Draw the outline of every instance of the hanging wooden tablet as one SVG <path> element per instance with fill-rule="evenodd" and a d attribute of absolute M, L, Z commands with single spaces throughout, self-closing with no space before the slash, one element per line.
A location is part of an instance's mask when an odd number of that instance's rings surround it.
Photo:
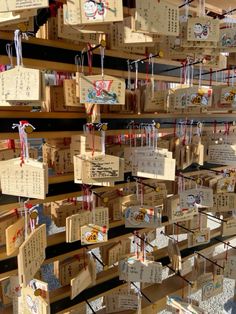
<path fill-rule="evenodd" d="M 156 156 L 158 157 L 152 158 L 154 157 L 144 158 L 139 158 L 138 161 L 137 172 L 137 176 L 141 177 L 166 180 L 174 181 L 175 179 L 175 159 L 171 158 L 163 157 Z"/>
<path fill-rule="evenodd" d="M 80 102 L 83 103 L 104 104 L 115 105 L 125 104 L 125 82 L 123 79 L 119 79 L 111 76 L 104 75 L 82 76 L 81 74 L 80 81 Z"/>
<path fill-rule="evenodd" d="M 219 28 L 220 22 L 218 19 L 214 19 L 210 17 L 191 17 L 188 19 L 187 30 L 187 40 L 190 41 L 207 41 L 218 42 L 219 40 Z"/>
<path fill-rule="evenodd" d="M 217 295 L 223 292 L 223 278 L 225 278 L 221 275 L 217 275 L 211 280 L 206 281 L 202 286 L 202 301 L 205 301 L 212 297 Z"/>
<path fill-rule="evenodd" d="M 131 250 L 131 240 L 129 239 L 122 239 L 122 242 L 114 243 L 109 243 L 100 247 L 100 253 L 103 261 L 105 265 L 111 266 L 118 262 L 123 258 L 129 255 Z"/>
<path fill-rule="evenodd" d="M 224 237 L 234 235 L 236 234 L 236 218 L 234 217 L 230 217 L 232 218 L 223 219 L 226 220 L 222 222 L 221 231 L 222 229 L 222 236 Z"/>
<path fill-rule="evenodd" d="M 214 205 L 210 210 L 214 212 L 224 212 L 231 211 L 236 208 L 236 193 L 221 193 L 219 194 L 214 194 L 213 198 L 214 202 Z"/>
<path fill-rule="evenodd" d="M 228 25 L 221 25 L 220 34 L 220 40 L 219 42 L 220 48 L 223 48 L 223 51 L 227 50 L 227 48 L 231 48 L 230 51 L 232 51 L 232 47 L 233 49 L 234 47 L 236 52 L 235 28 L 233 28 Z"/>
<path fill-rule="evenodd" d="M 108 230 L 106 226 L 102 227 L 92 224 L 88 224 L 90 225 L 82 226 L 81 229 L 81 243 L 82 245 L 98 243 L 107 242 L 108 240 Z"/>
<path fill-rule="evenodd" d="M 178 195 L 174 195 L 174 196 L 168 198 L 167 201 L 166 206 L 168 210 L 169 216 L 170 221 L 175 222 L 179 222 L 188 220 L 193 219 L 194 215 L 198 214 L 198 210 L 197 206 L 188 206 L 182 207 L 182 205 L 180 203 L 180 199 Z"/>
<path fill-rule="evenodd" d="M 177 6 L 163 0 L 161 0 L 154 4 L 152 0 L 143 1 L 141 0 L 136 0 L 136 9 L 135 22 L 136 20 L 135 29 L 136 31 L 140 31 L 146 33 L 156 33 L 161 35 L 174 36 L 179 36 L 179 10 Z"/>
<path fill-rule="evenodd" d="M 80 104 L 79 98 L 77 98 L 76 93 L 76 80 L 74 79 L 64 79 L 63 82 L 64 94 L 65 104 L 66 106 L 79 107 L 83 108 L 84 106 Z"/>
<path fill-rule="evenodd" d="M 74 179 L 75 183 L 92 184 L 97 185 L 112 186 L 117 181 L 123 181 L 124 175 L 124 160 L 118 157 L 106 155 L 99 154 L 95 153 L 93 158 L 90 154 L 84 155 L 74 156 Z M 110 164 L 107 162 L 100 167 L 100 160 L 111 160 Z M 119 170 L 117 169 L 119 164 Z"/>
<path fill-rule="evenodd" d="M 194 87 L 178 89 L 174 91 L 174 99 L 175 105 L 174 103 L 175 108 L 184 108 L 194 106 L 199 106 L 206 107 L 211 106 L 212 100 L 212 90 L 201 87 L 202 88 L 195 86 Z"/>
<path fill-rule="evenodd" d="M 236 256 L 228 256 L 226 261 L 225 262 L 224 275 L 227 279 L 228 278 L 236 280 Z"/>
<path fill-rule="evenodd" d="M 3 305 L 10 305 L 12 302 L 12 289 L 10 281 L 10 278 L 8 278 L 0 280 L 0 295 L 1 301 Z"/>
<path fill-rule="evenodd" d="M 206 244 L 210 242 L 210 228 L 206 228 L 199 231 L 194 231 L 194 233 L 188 233 L 188 248 L 201 245 Z"/>
<path fill-rule="evenodd" d="M 93 134 L 92 133 L 88 133 L 86 136 L 76 135 L 75 135 L 71 137 L 71 141 L 70 148 L 72 160 L 74 155 L 79 155 L 82 153 L 81 150 L 81 144 L 83 147 L 83 151 L 86 153 L 90 152 L 92 155 L 93 150 L 96 152 L 102 152 L 101 137 Z"/>
<path fill-rule="evenodd" d="M 23 242 L 24 242 L 25 228 L 25 221 L 24 217 L 19 218 L 14 224 L 8 227 L 5 232 L 6 232 L 6 251 L 7 255 L 10 255 L 18 251 L 18 249 Z"/>
<path fill-rule="evenodd" d="M 114 50 L 121 50 L 125 52 L 141 54 L 145 54 L 145 46 L 141 45 L 142 46 L 135 46 L 127 44 L 124 44 L 123 41 L 122 37 L 119 31 L 119 23 L 113 23 L 113 25 L 111 25 L 111 32 L 108 37 L 109 43 L 110 48 Z"/>
<path fill-rule="evenodd" d="M 86 24 L 107 23 L 121 21 L 123 20 L 123 5 L 122 0 L 101 0 L 100 2 L 96 2 L 88 0 L 76 0 L 78 1 L 80 6 L 80 10 L 78 13 L 79 19 L 79 23 L 77 24 Z"/>
<path fill-rule="evenodd" d="M 187 208 L 192 208 L 196 206 L 199 207 L 212 207 L 213 205 L 213 190 L 209 188 L 198 187 L 198 188 L 186 190 L 180 193 L 180 207 L 184 209 Z"/>
<path fill-rule="evenodd" d="M 117 23 L 117 24 L 119 35 L 120 40 L 122 45 L 125 44 L 132 44 L 136 46 L 136 45 L 145 44 L 145 46 L 153 46 L 155 42 L 158 38 L 158 35 L 150 35 L 139 32 L 135 32 L 132 28 L 132 24 L 134 23 L 132 15 L 128 17 L 125 17 L 123 22 Z"/>
<path fill-rule="evenodd" d="M 41 199 L 45 199 L 48 188 L 48 170 L 46 165 L 36 160 L 30 159 L 22 164 L 21 158 L 17 158 L 6 161 L 0 161 L 0 173 L 2 193 L 12 195 L 24 197 L 34 198 Z"/>
<path fill-rule="evenodd" d="M 235 191 L 235 187 L 236 181 L 234 176 L 230 177 L 220 178 L 217 182 L 216 189 L 216 193 L 234 193 Z"/>
<path fill-rule="evenodd" d="M 25 314 L 31 314 L 32 312 L 33 311 L 38 314 L 49 314 L 50 312 L 50 305 L 40 296 L 36 296 L 33 289 L 29 287 L 26 287 L 21 289 L 21 311 Z"/>
<path fill-rule="evenodd" d="M 93 33 L 95 32 L 89 33 L 85 33 L 81 32 L 70 25 L 68 24 L 69 25 L 64 24 L 63 19 L 63 10 L 59 8 L 58 11 L 57 17 L 58 21 L 57 25 L 58 27 L 58 37 L 61 38 L 73 40 L 79 42 L 83 42 L 87 44 L 88 42 L 92 45 L 93 44 L 98 45 L 103 37 L 103 35 L 99 33 Z"/>
<path fill-rule="evenodd" d="M 209 145 L 208 150 L 208 162 L 210 163 L 224 165 L 235 166 L 236 164 L 236 145 L 221 144 L 219 145 Z"/>
<path fill-rule="evenodd" d="M 20 0 L 3 0 L 1 4 L 0 11 L 0 12 L 19 11 L 30 9 L 42 8 L 50 6 L 49 5 L 49 1 L 47 0 L 28 0 L 23 2 Z"/>
<path fill-rule="evenodd" d="M 169 257 L 171 262 L 171 266 L 175 272 L 178 272 L 182 270 L 181 255 L 180 250 L 178 244 L 175 240 L 169 239 L 168 244 L 167 250 L 168 254 Z"/>
<path fill-rule="evenodd" d="M 173 296 L 167 296 L 167 305 L 171 307 L 172 311 L 174 308 L 177 311 L 172 313 L 177 313 L 181 311 L 183 313 L 187 313 L 202 314 L 206 314 L 205 310 L 202 309 L 198 306 L 200 305 L 193 304 L 193 301 L 195 302 L 195 300 L 188 300 L 190 299 L 185 300 L 178 296 L 175 296 L 171 295 Z"/>
<path fill-rule="evenodd" d="M 109 294 L 105 296 L 104 305 L 105 303 L 106 309 L 106 313 L 116 313 L 121 311 L 132 310 L 137 310 L 139 306 L 139 299 L 138 294 L 131 290 L 128 291 L 124 289 L 115 293 Z"/>
<path fill-rule="evenodd" d="M 235 109 L 236 107 L 236 88 L 233 86 L 229 86 L 231 87 L 225 87 L 221 89 L 221 105 L 224 105 L 224 109 L 227 104 L 227 108 L 230 108 Z"/>
<path fill-rule="evenodd" d="M 91 285 L 96 283 L 96 265 L 93 259 L 91 259 L 86 267 L 80 271 L 80 272 L 76 277 L 72 279 L 70 283 L 71 287 L 71 299 L 73 299 L 78 295 L 84 290 Z"/>
<path fill-rule="evenodd" d="M 125 227 L 130 228 L 155 228 L 160 226 L 161 224 L 161 217 L 160 213 L 162 208 L 159 207 L 147 208 L 144 206 L 131 206 L 127 208 L 126 207 L 125 216 Z"/>
<path fill-rule="evenodd" d="M 76 201 L 66 200 L 62 200 L 64 201 L 60 201 L 52 202 L 51 205 L 51 217 L 58 228 L 59 227 L 64 227 L 66 224 L 66 218 L 69 216 L 76 214 L 81 210 L 82 210 L 82 202 Z"/>
<path fill-rule="evenodd" d="M 46 238 L 46 225 L 44 224 L 34 230 L 19 248 L 18 261 L 18 271 L 20 284 L 24 287 L 28 284 L 30 280 L 32 280 L 37 271 L 38 271 L 46 256 L 45 250 L 47 245 Z"/>
<path fill-rule="evenodd" d="M 88 210 L 79 212 L 78 214 L 70 216 L 66 218 L 66 241 L 69 242 L 73 242 L 77 241 L 81 239 L 81 227 L 93 223 L 101 227 L 106 226 L 106 228 L 109 228 L 109 219 L 108 208 L 104 207 L 99 207 L 95 208 L 91 211 Z"/>
<path fill-rule="evenodd" d="M 15 213 L 11 213 L 1 217 L 0 218 L 0 245 L 5 245 L 6 243 L 6 232 L 5 232 L 7 228 L 15 223 L 18 219 L 17 214 Z"/>
<path fill-rule="evenodd" d="M 18 66 L 13 69 L 6 71 L 0 73 L 0 100 L 3 101 L 41 101 L 41 72 L 36 69 L 25 68 L 21 66 Z"/>
<path fill-rule="evenodd" d="M 145 92 L 144 107 L 144 112 L 166 112 L 167 108 L 167 104 L 168 94 L 169 94 L 168 90 L 164 90 L 152 91 L 152 85 L 150 84 L 148 84 L 145 89 L 144 94 Z"/>
<path fill-rule="evenodd" d="M 85 254 L 77 254 L 76 256 L 68 258 L 62 261 L 58 261 L 54 262 L 54 274 L 59 281 L 62 286 L 69 285 L 71 280 L 72 279 L 78 275 L 80 271 L 82 271 L 88 264 L 88 255 L 87 253 Z"/>
<path fill-rule="evenodd" d="M 118 177 L 119 175 L 119 157 L 108 155 L 104 155 L 100 154 L 102 155 L 95 156 L 88 161 L 89 165 L 89 170 L 88 177 L 92 178 L 93 179 L 102 179 Z"/>
<path fill-rule="evenodd" d="M 1 30 L 12 30 L 10 29 L 15 30 L 16 26 L 15 24 L 22 25 L 22 24 L 26 26 L 28 21 L 29 24 L 29 17 L 31 17 L 37 15 L 37 10 L 31 9 L 33 10 L 22 11 L 18 14 L 11 12 L 1 12 L 0 15 L 0 22 Z M 28 30 L 28 26 L 26 29 Z"/>
<path fill-rule="evenodd" d="M 158 262 L 148 261 L 143 262 L 135 259 L 133 258 L 132 258 L 120 261 L 119 266 L 119 276 L 120 280 L 132 281 L 146 283 L 161 283 L 162 281 L 162 264 Z"/>

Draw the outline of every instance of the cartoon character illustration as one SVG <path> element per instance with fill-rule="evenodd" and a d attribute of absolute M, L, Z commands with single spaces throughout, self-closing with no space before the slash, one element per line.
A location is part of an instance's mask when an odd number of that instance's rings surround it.
<path fill-rule="evenodd" d="M 233 43 L 232 39 L 228 36 L 226 35 L 228 34 L 223 34 L 221 40 L 222 46 L 230 47 L 233 46 Z"/>
<path fill-rule="evenodd" d="M 202 191 L 199 191 L 197 195 L 195 197 L 195 203 L 199 205 L 202 203 L 204 196 Z"/>
<path fill-rule="evenodd" d="M 208 282 L 202 287 L 202 294 L 204 295 L 205 299 L 207 299 L 211 297 L 214 291 L 214 285 L 212 281 Z"/>
<path fill-rule="evenodd" d="M 39 312 L 38 304 L 38 300 L 36 299 L 33 301 L 31 297 L 32 296 L 27 295 L 26 297 L 26 301 L 27 305 L 30 310 L 32 314 L 38 314 Z"/>
<path fill-rule="evenodd" d="M 102 233 L 95 229 L 92 229 L 92 230 L 85 233 L 85 237 L 86 241 L 93 243 L 99 242 L 103 241 L 104 238 Z"/>
<path fill-rule="evenodd" d="M 189 208 L 194 208 L 196 202 L 195 197 L 193 194 L 189 194 L 187 197 L 187 201 L 186 201 Z"/>
<path fill-rule="evenodd" d="M 138 222 L 144 222 L 149 223 L 150 219 L 149 215 L 148 214 L 146 209 L 142 208 L 140 208 L 140 210 L 134 213 L 134 219 Z"/>
<path fill-rule="evenodd" d="M 194 34 L 196 39 L 207 39 L 209 35 L 210 28 L 210 24 L 209 23 L 205 24 L 197 23 L 194 26 L 194 30 L 193 28 Z"/>
<path fill-rule="evenodd" d="M 229 92 L 225 93 L 223 97 L 226 102 L 229 103 L 236 104 L 236 90 L 230 90 Z"/>
<path fill-rule="evenodd" d="M 102 0 L 96 0 L 98 1 L 90 0 L 86 0 L 84 4 L 84 8 L 85 14 L 88 19 L 95 19 L 99 17 L 104 17 L 106 12 L 106 6 L 109 4 Z"/>
<path fill-rule="evenodd" d="M 117 95 L 115 92 L 111 91 L 112 82 L 114 82 L 111 80 L 98 80 L 93 82 L 93 87 L 91 87 L 88 91 L 87 98 L 87 102 L 91 102 L 103 104 L 113 104 L 118 103 Z"/>
<path fill-rule="evenodd" d="M 199 90 L 198 93 L 196 93 L 192 95 L 191 96 L 191 103 L 194 105 L 198 105 L 207 106 L 208 104 L 208 98 L 204 91 L 203 90 Z"/>

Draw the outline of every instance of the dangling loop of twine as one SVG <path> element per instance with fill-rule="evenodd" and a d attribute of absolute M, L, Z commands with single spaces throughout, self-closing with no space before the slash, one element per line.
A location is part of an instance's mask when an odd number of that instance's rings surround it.
<path fill-rule="evenodd" d="M 138 89 L 138 61 L 135 61 L 135 89 Z"/>
<path fill-rule="evenodd" d="M 13 68 L 13 55 L 12 46 L 9 42 L 7 45 L 6 43 L 6 51 L 10 61 L 11 68 Z"/>
<path fill-rule="evenodd" d="M 104 61 L 105 47 L 100 46 L 101 61 L 101 71 L 102 79 L 104 79 Z"/>
<path fill-rule="evenodd" d="M 129 90 L 131 90 L 131 77 L 130 64 L 130 60 L 127 60 L 128 73 L 127 88 Z"/>
<path fill-rule="evenodd" d="M 204 17 L 205 15 L 205 0 L 199 0 L 199 15 L 200 17 Z"/>
<path fill-rule="evenodd" d="M 89 69 L 89 73 L 91 76 L 92 72 L 92 60 L 93 54 L 91 50 L 91 48 L 92 48 L 90 44 L 88 42 L 87 48 L 88 46 L 87 53 L 88 63 Z"/>
<path fill-rule="evenodd" d="M 149 57 L 149 64 L 151 64 L 151 76 L 152 92 L 152 98 L 154 98 L 155 85 L 154 82 L 154 61 L 153 54 L 150 54 Z"/>
<path fill-rule="evenodd" d="M 201 88 L 202 84 L 202 63 L 200 63 L 199 70 L 199 88 Z"/>
<path fill-rule="evenodd" d="M 23 66 L 22 49 L 22 44 L 21 40 L 22 38 L 21 31 L 19 30 L 15 30 L 14 37 L 14 41 L 16 53 L 17 62 L 17 66 Z"/>

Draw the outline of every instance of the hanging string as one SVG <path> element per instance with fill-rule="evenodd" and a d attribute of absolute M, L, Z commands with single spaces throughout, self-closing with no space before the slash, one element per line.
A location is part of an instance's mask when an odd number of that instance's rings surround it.
<path fill-rule="evenodd" d="M 10 43 L 6 44 L 6 50 L 8 57 L 10 61 L 10 65 L 12 69 L 13 67 L 13 57 L 12 44 L 8 44 Z"/>
<path fill-rule="evenodd" d="M 193 80 L 194 82 L 194 66 L 195 65 L 191 64 L 190 69 L 191 73 L 190 82 L 190 86 L 192 87 L 194 83 Z"/>
<path fill-rule="evenodd" d="M 81 52 L 81 58 L 80 56 L 81 66 L 81 73 L 84 74 L 84 61 L 85 47 Z"/>
<path fill-rule="evenodd" d="M 24 216 L 25 222 L 25 241 L 28 237 L 28 207 L 27 202 L 28 204 L 29 199 L 23 203 Z"/>
<path fill-rule="evenodd" d="M 146 76 L 145 83 L 148 84 L 149 82 L 149 67 L 150 63 L 148 62 L 145 63 L 146 69 Z M 144 56 L 147 58 L 147 55 Z"/>
<path fill-rule="evenodd" d="M 92 75 L 92 60 L 93 54 L 91 49 L 92 49 L 91 45 L 88 43 L 87 55 L 88 61 L 89 70 L 89 74 Z"/>
<path fill-rule="evenodd" d="M 199 88 L 201 88 L 202 84 L 202 67 L 203 67 L 202 63 L 200 63 L 199 70 Z"/>
<path fill-rule="evenodd" d="M 131 75 L 130 66 L 130 62 L 131 61 L 127 60 L 128 73 L 127 88 L 129 90 L 131 90 Z"/>
<path fill-rule="evenodd" d="M 234 86 L 235 80 L 235 67 L 233 67 L 232 72 L 233 72 L 232 81 L 232 86 Z"/>
<path fill-rule="evenodd" d="M 27 162 L 29 158 L 28 135 L 26 131 L 26 127 L 30 127 L 33 131 L 35 129 L 32 125 L 27 122 L 29 121 L 20 121 L 19 124 L 13 124 L 12 128 L 14 129 L 17 127 L 18 129 L 20 141 L 21 153 L 21 158 L 20 156 L 21 162 L 21 166 L 25 162 L 25 158 Z"/>
<path fill-rule="evenodd" d="M 200 17 L 204 17 L 205 15 L 205 0 L 199 0 L 199 15 Z"/>
<path fill-rule="evenodd" d="M 101 71 L 102 79 L 104 79 L 104 61 L 105 47 L 101 46 L 100 47 L 101 62 Z"/>
<path fill-rule="evenodd" d="M 14 35 L 14 41 L 16 53 L 17 62 L 17 66 L 23 66 L 22 49 L 22 45 L 21 38 L 22 40 L 21 31 L 19 30 L 15 30 Z"/>
<path fill-rule="evenodd" d="M 135 89 L 138 89 L 138 63 L 139 62 L 135 61 Z"/>
<path fill-rule="evenodd" d="M 154 71 L 154 61 L 153 54 L 150 54 L 149 57 L 149 64 L 151 61 L 151 76 L 152 92 L 152 100 L 154 97 L 155 86 Z"/>
<path fill-rule="evenodd" d="M 105 155 L 105 132 L 103 129 L 101 132 L 101 142 L 102 150 L 102 154 Z"/>
<path fill-rule="evenodd" d="M 189 21 L 188 20 L 189 12 L 189 6 L 188 1 L 190 0 L 184 0 L 185 8 L 185 22 Z"/>

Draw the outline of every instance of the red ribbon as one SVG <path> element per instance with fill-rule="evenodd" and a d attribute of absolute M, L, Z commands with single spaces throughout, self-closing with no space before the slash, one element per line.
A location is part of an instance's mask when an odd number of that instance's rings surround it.
<path fill-rule="evenodd" d="M 8 139 L 7 141 L 8 149 L 12 149 L 15 150 L 15 141 L 12 139 Z"/>

